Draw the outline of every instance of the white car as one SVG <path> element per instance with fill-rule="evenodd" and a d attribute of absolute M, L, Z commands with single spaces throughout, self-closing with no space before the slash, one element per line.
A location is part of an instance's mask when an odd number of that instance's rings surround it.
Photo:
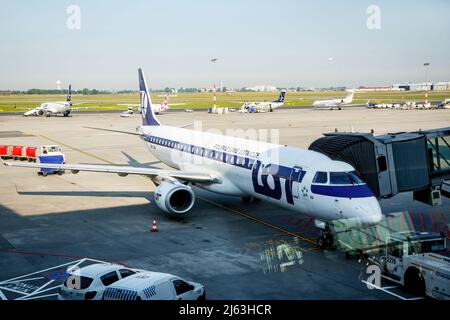
<path fill-rule="evenodd" d="M 103 299 L 106 300 L 206 300 L 206 294 L 204 286 L 198 283 L 185 281 L 179 277 L 170 274 L 144 271 L 121 280 L 108 287 L 104 292 Z"/>
<path fill-rule="evenodd" d="M 76 269 L 69 267 L 67 271 L 69 275 L 59 289 L 58 300 L 98 300 L 102 299 L 103 293 L 106 287 L 118 281 L 135 274 L 141 270 L 132 269 L 116 264 L 107 264 L 99 263 Z"/>

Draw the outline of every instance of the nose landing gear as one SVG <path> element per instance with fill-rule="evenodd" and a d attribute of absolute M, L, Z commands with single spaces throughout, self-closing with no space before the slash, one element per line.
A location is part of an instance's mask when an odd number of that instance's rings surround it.
<path fill-rule="evenodd" d="M 319 236 L 317 240 L 317 244 L 320 248 L 325 250 L 326 249 L 330 250 L 331 249 L 336 249 L 335 237 L 333 232 L 332 231 L 328 222 L 324 222 L 318 221 L 316 219 L 316 225 L 320 230 Z"/>

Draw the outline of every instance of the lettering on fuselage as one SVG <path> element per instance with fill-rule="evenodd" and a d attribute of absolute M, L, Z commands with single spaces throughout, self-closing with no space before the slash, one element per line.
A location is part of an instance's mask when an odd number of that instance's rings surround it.
<path fill-rule="evenodd" d="M 155 145 L 157 145 L 187 153 L 191 153 L 200 157 L 228 164 L 243 169 L 252 171 L 252 180 L 254 191 L 259 194 L 265 196 L 278 200 L 282 199 L 283 195 L 282 183 L 281 179 L 284 179 L 284 189 L 286 202 L 293 205 L 294 203 L 294 197 L 298 197 L 299 192 L 297 188 L 299 183 L 301 183 L 306 172 L 299 167 L 288 167 L 275 164 L 271 164 L 263 165 L 261 161 L 253 158 L 261 154 L 252 151 L 219 145 L 215 145 L 213 150 L 207 148 L 149 135 L 144 135 L 144 140 L 150 143 L 153 150 L 156 150 Z M 273 187 L 269 181 L 269 177 L 273 182 Z M 262 178 L 260 184 L 258 177 Z"/>
<path fill-rule="evenodd" d="M 294 204 L 293 190 L 295 182 L 300 184 L 306 172 L 300 169 L 296 169 L 272 164 L 263 165 L 261 161 L 257 160 L 252 169 L 252 181 L 255 192 L 262 195 L 278 200 L 282 199 L 282 192 L 283 194 L 281 179 L 285 179 L 284 190 L 287 203 Z M 269 183 L 269 175 L 273 181 L 273 187 Z M 262 181 L 260 182 L 258 178 Z"/>

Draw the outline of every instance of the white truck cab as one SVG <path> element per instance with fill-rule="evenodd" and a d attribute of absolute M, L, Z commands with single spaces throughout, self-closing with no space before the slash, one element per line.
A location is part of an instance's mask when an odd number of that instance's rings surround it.
<path fill-rule="evenodd" d="M 176 276 L 169 274 L 154 272 L 149 272 L 145 271 L 128 277 L 117 282 L 105 289 L 103 296 L 103 300 L 204 300 L 206 297 L 204 286 L 198 283 L 186 281 Z"/>
<path fill-rule="evenodd" d="M 430 232 L 407 231 L 392 234 L 387 237 L 386 247 L 386 251 L 381 260 L 381 264 L 383 272 L 383 277 L 402 285 L 409 291 L 419 295 L 426 295 L 432 298 L 450 300 L 450 253 L 446 248 L 446 237 L 442 234 Z"/>

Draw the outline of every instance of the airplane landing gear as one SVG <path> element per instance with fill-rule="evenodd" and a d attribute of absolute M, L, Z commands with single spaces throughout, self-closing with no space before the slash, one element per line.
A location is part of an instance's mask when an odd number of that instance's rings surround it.
<path fill-rule="evenodd" d="M 249 203 L 258 202 L 261 200 L 252 196 L 243 196 L 241 197 L 244 203 Z"/>
<path fill-rule="evenodd" d="M 333 233 L 330 228 L 328 223 L 324 223 L 325 227 L 324 228 L 320 230 L 320 232 L 319 236 L 317 240 L 317 245 L 322 249 L 336 249 L 336 247 L 335 238 Z"/>

